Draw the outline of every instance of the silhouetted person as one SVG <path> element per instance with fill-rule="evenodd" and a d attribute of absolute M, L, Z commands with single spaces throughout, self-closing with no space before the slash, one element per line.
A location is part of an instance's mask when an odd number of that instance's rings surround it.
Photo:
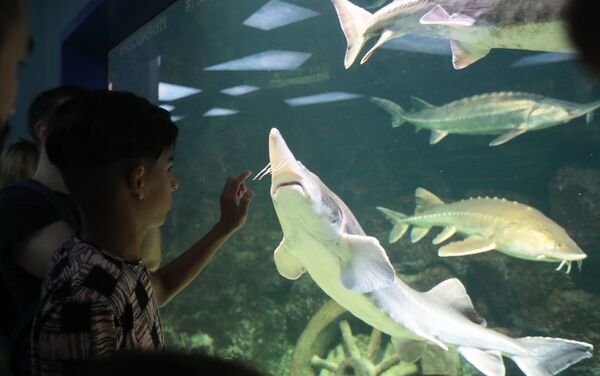
<path fill-rule="evenodd" d="M 18 89 L 18 78 L 17 71 L 20 64 L 28 54 L 30 46 L 30 40 L 28 18 L 24 0 L 2 0 L 0 3 L 0 149 L 1 151 L 6 134 L 7 120 L 14 113 L 16 100 Z"/>
<path fill-rule="evenodd" d="M 568 28 L 571 39 L 581 56 L 584 63 L 594 72 L 600 76 L 600 25 L 597 20 L 600 15 L 600 1 L 596 0 L 570 0 L 566 9 L 566 13 Z"/>
<path fill-rule="evenodd" d="M 0 155 L 0 188 L 19 182 L 32 177 L 36 168 L 39 156 L 39 152 L 37 146 L 32 142 L 25 140 L 21 140 L 7 147 Z"/>

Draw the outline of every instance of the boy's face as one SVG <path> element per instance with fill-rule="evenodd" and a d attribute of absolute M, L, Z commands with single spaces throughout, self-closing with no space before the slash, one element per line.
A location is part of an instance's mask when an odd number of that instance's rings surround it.
<path fill-rule="evenodd" d="M 14 20 L 11 29 L 7 34 L 3 44 L 0 48 L 0 128 L 14 112 L 18 88 L 18 81 L 17 72 L 19 65 L 26 57 L 29 51 L 29 28 L 23 2 L 21 0 L 21 16 Z"/>
<path fill-rule="evenodd" d="M 167 213 L 171 210 L 172 200 L 172 193 L 177 189 L 179 184 L 172 171 L 173 165 L 172 148 L 170 147 L 162 152 L 159 158 L 155 163 L 148 171 L 144 185 L 144 200 L 147 204 L 147 209 L 145 215 L 145 220 L 149 220 L 149 227 L 157 227 L 163 224 L 166 218 Z"/>

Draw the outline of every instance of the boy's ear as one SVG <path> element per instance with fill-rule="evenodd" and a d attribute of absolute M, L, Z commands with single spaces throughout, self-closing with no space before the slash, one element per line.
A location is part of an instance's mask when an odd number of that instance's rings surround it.
<path fill-rule="evenodd" d="M 46 121 L 40 120 L 34 124 L 34 129 L 37 140 L 40 144 L 46 143 L 45 142 L 45 141 L 47 134 L 48 128 L 48 124 Z"/>
<path fill-rule="evenodd" d="M 145 180 L 146 170 L 144 166 L 138 165 L 131 169 L 128 181 L 130 190 L 134 196 L 141 200 L 144 197 L 143 192 L 144 184 Z"/>

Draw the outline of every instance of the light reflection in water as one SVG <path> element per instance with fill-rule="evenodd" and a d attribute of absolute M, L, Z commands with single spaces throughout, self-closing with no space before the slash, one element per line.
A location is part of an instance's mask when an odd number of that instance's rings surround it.
<path fill-rule="evenodd" d="M 163 82 L 159 82 L 158 93 L 158 97 L 159 101 L 173 101 L 179 99 L 199 93 L 202 91 L 201 89 L 179 85 L 168 83 Z"/>
<path fill-rule="evenodd" d="M 267 31 L 293 23 L 298 22 L 321 14 L 309 9 L 277 0 L 271 0 L 243 22 L 244 25 Z"/>
<path fill-rule="evenodd" d="M 311 54 L 301 52 L 274 50 L 269 50 L 242 58 L 223 63 L 205 68 L 208 71 L 240 71 L 251 70 L 258 71 L 281 70 L 294 70 L 298 68 L 310 58 Z"/>
<path fill-rule="evenodd" d="M 512 68 L 523 67 L 556 63 L 570 61 L 578 59 L 579 55 L 572 53 L 566 53 L 548 52 L 546 53 L 541 53 L 527 56 L 518 60 L 510 66 Z"/>
<path fill-rule="evenodd" d="M 167 111 L 171 112 L 172 111 L 176 108 L 175 107 L 174 105 L 166 104 L 162 104 L 158 107 L 160 107 L 166 110 Z"/>
<path fill-rule="evenodd" d="M 259 90 L 260 88 L 255 86 L 249 85 L 241 85 L 233 87 L 232 87 L 221 90 L 220 92 L 227 95 L 234 96 L 239 96 L 243 95 Z"/>
<path fill-rule="evenodd" d="M 221 108 L 217 107 L 211 109 L 203 114 L 204 117 L 209 117 L 226 116 L 233 115 L 239 112 L 239 111 L 231 109 Z"/>
<path fill-rule="evenodd" d="M 284 100 L 288 105 L 293 106 L 301 106 L 321 103 L 325 103 L 353 99 L 363 97 L 362 95 L 352 93 L 340 92 L 328 92 L 324 93 L 308 96 L 292 98 Z"/>

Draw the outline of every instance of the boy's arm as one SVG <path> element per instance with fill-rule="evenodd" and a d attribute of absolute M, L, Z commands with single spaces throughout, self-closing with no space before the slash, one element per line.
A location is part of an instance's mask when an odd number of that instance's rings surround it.
<path fill-rule="evenodd" d="M 25 270 L 41 279 L 44 279 L 48 271 L 49 264 L 54 253 L 59 247 L 73 236 L 75 232 L 65 221 L 57 221 L 42 228 L 11 248 L 11 253 L 14 261 Z"/>
<path fill-rule="evenodd" d="M 153 289 L 159 306 L 162 307 L 191 282 L 203 269 L 222 244 L 235 232 L 243 226 L 246 222 L 248 206 L 253 197 L 253 192 L 247 189 L 244 182 L 250 176 L 250 172 L 246 172 L 237 177 L 229 177 L 226 183 L 220 198 L 221 210 L 221 217 L 219 221 L 208 233 L 185 252 L 157 271 L 150 274 Z"/>

